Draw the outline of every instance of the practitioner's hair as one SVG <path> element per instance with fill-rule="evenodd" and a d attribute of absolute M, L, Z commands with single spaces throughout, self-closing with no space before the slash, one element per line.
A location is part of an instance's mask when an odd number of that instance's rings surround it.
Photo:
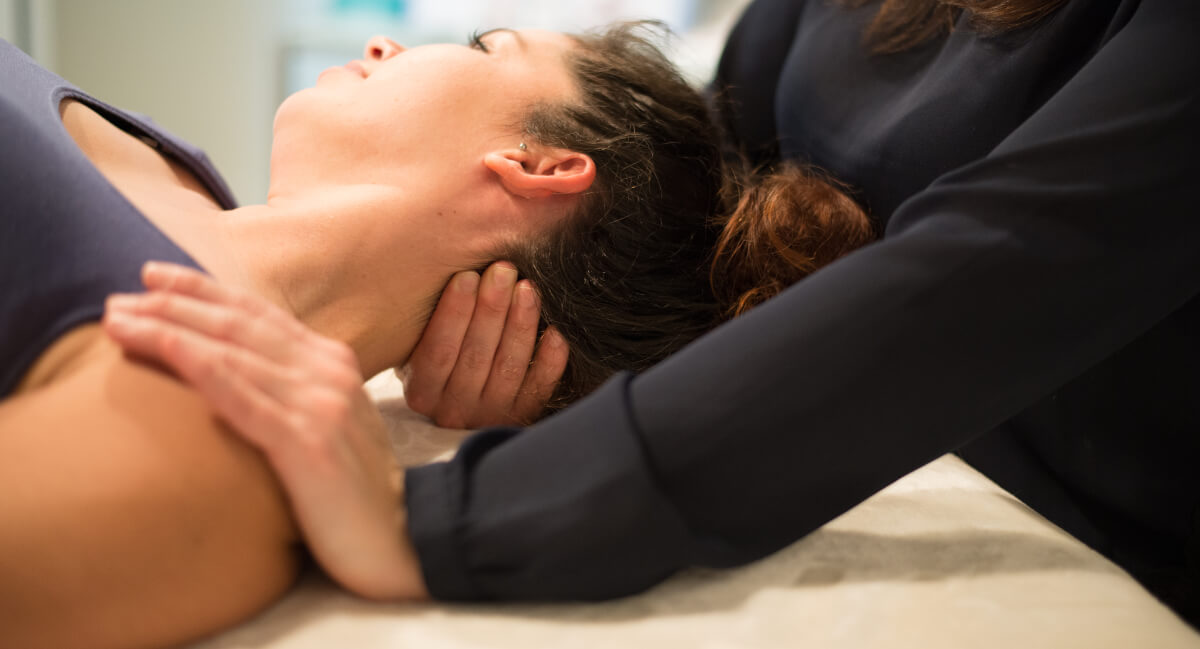
<path fill-rule="evenodd" d="M 575 37 L 579 45 L 567 57 L 581 98 L 568 103 L 536 106 L 522 121 L 526 141 L 586 153 L 596 163 L 596 180 L 561 224 L 531 241 L 512 242 L 495 257 L 512 261 L 537 286 L 545 325 L 555 325 L 571 347 L 568 366 L 549 407 L 554 410 L 590 392 L 618 370 L 645 370 L 728 318 L 744 312 L 828 262 L 871 240 L 874 232 L 866 214 L 834 184 L 806 167 L 786 167 L 755 176 L 723 156 L 721 135 L 710 116 L 707 102 L 673 67 L 657 45 L 666 31 L 659 23 L 622 23 Z"/>
<path fill-rule="evenodd" d="M 839 0 L 844 6 L 859 7 L 878 2 L 879 7 L 864 33 L 864 43 L 872 54 L 891 54 L 914 48 L 948 34 L 960 18 L 965 15 L 970 28 L 985 36 L 993 36 L 1034 25 L 1065 4 L 1068 0 Z"/>

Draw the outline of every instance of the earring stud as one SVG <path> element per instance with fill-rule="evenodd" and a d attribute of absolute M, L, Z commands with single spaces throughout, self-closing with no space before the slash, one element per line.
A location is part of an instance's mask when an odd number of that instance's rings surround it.
<path fill-rule="evenodd" d="M 521 152 L 527 151 L 527 146 L 522 140 L 519 145 L 519 150 L 523 151 Z"/>

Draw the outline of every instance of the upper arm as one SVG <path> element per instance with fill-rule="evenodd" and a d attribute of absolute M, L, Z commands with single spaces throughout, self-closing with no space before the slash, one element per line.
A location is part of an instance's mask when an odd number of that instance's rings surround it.
<path fill-rule="evenodd" d="M 986 157 L 951 171 L 901 205 L 892 218 L 885 238 L 829 265 L 744 317 L 726 324 L 632 382 L 631 401 L 660 481 L 686 511 L 690 527 L 746 545 L 773 537 L 777 546 L 829 520 L 893 480 L 999 424 L 1134 340 L 1200 292 L 1200 226 L 1193 194 L 1200 163 L 1194 148 L 1200 140 L 1200 42 L 1195 39 L 1200 11 L 1195 3 L 1145 0 L 1127 25 L 1053 97 Z M 762 493 L 789 505 L 789 517 L 746 506 Z"/>
<path fill-rule="evenodd" d="M 195 393 L 161 372 L 129 361 L 107 340 L 93 360 L 50 385 L 0 403 L 0 595 L 0 644 L 23 646 L 132 646 L 173 644 L 236 622 L 278 597 L 296 571 L 295 534 L 285 499 L 262 456 L 223 429 Z"/>
<path fill-rule="evenodd" d="M 929 220 L 970 220 L 969 225 L 1016 232 L 1063 226 L 1098 243 L 1125 244 L 1130 236 L 1150 238 L 1167 228 L 1190 228 L 1194 209 L 1193 184 L 1198 168 L 1195 150 L 1200 134 L 1200 41 L 1194 37 L 1200 26 L 1200 5 L 1146 0 L 1123 27 L 1051 97 L 982 159 L 950 171 L 900 207 L 888 225 L 889 235 Z M 1142 217 L 1151 209 L 1159 210 L 1150 221 Z"/>
<path fill-rule="evenodd" d="M 748 7 L 731 32 L 721 56 L 713 83 L 714 99 L 722 124 L 738 148 L 746 153 L 753 163 L 761 163 L 778 156 L 775 101 L 780 75 L 793 42 L 804 3 L 793 0 L 757 0 Z"/>
<path fill-rule="evenodd" d="M 1197 156 L 1195 4 L 1162 1 L 1154 8 L 1179 8 L 1183 21 L 1143 13 L 1113 43 L 1111 49 L 987 159 L 948 175 L 900 209 L 889 238 L 848 255 L 635 378 L 623 377 L 562 413 L 500 443 L 496 433 L 483 433 L 467 443 L 454 462 L 413 470 L 408 477 L 410 525 L 430 589 L 437 597 L 578 597 L 633 592 L 683 564 L 728 565 L 762 555 L 814 529 L 907 472 L 977 436 L 1120 346 L 1200 289 L 1199 224 L 1190 194 L 1199 170 Z M 1121 105 L 1146 108 L 1121 118 Z"/>

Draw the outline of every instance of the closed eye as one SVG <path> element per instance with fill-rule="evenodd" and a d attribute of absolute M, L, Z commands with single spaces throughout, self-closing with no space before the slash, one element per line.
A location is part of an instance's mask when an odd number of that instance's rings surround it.
<path fill-rule="evenodd" d="M 487 45 L 483 42 L 482 37 L 487 33 L 482 33 L 476 30 L 469 36 L 468 41 L 469 46 L 479 50 L 485 54 L 489 52 Z"/>

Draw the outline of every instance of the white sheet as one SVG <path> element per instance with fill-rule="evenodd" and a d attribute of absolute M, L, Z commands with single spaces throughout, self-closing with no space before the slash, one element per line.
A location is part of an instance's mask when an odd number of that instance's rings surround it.
<path fill-rule="evenodd" d="M 958 459 L 947 455 L 904 478 L 820 530 L 765 559 L 734 570 L 690 570 L 641 595 L 599 604 L 515 605 L 380 604 L 363 601 L 342 592 L 320 575 L 310 574 L 283 601 L 249 623 L 198 645 L 193 649 L 303 649 L 420 647 L 424 649 L 570 647 L 636 647 L 704 649 L 735 647 L 889 648 L 1151 648 L 1200 647 L 1200 637 L 1116 566 L 1058 529 Z M 463 433 L 432 428 L 403 407 L 397 381 L 382 375 L 368 385 L 387 415 L 398 451 L 417 462 L 434 456 Z"/>

